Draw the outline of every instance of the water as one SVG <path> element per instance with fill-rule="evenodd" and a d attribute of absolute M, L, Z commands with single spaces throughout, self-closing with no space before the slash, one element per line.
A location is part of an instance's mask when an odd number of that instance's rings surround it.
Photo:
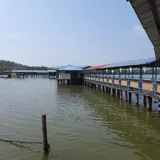
<path fill-rule="evenodd" d="M 41 114 L 47 114 L 48 133 L 48 137 L 51 148 L 50 154 L 46 157 L 43 153 L 43 149 L 42 145 L 24 145 L 18 146 L 8 143 L 0 142 L 0 160 L 33 160 L 54 160 L 107 160 L 159 160 L 160 146 L 160 118 L 158 113 L 152 113 L 143 108 L 139 108 L 133 105 L 112 97 L 103 93 L 82 86 L 74 87 L 57 87 L 56 80 L 42 79 L 0 79 L 0 138 L 6 139 L 32 141 L 42 141 L 41 126 Z"/>

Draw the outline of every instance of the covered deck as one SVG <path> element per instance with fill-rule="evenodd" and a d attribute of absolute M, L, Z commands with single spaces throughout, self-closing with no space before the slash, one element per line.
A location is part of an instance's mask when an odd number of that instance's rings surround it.
<path fill-rule="evenodd" d="M 66 65 L 68 66 L 64 66 L 57 68 L 57 76 L 58 84 L 63 85 L 82 85 L 84 82 L 84 76 L 82 70 L 88 66 L 80 66 Z"/>
<path fill-rule="evenodd" d="M 144 99 L 148 98 L 148 108 L 151 108 L 151 99 L 154 98 L 158 100 L 160 99 L 160 77 L 159 75 L 160 71 L 159 67 L 159 63 L 157 62 L 155 57 L 151 58 L 137 60 L 134 60 L 123 62 L 118 63 L 110 64 L 101 68 L 96 68 L 92 70 L 85 70 L 85 84 L 91 87 L 93 87 L 110 93 L 113 95 L 120 95 L 121 92 L 125 92 L 125 99 L 131 101 L 132 97 L 132 93 L 133 93 L 137 96 L 136 101 L 138 105 L 139 101 L 139 95 L 145 96 L 144 97 Z M 147 100 L 144 100 L 144 104 L 145 102 Z"/>

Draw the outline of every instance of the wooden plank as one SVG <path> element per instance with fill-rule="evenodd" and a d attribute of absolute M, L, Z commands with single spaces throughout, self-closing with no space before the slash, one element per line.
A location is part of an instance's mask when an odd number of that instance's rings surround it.
<path fill-rule="evenodd" d="M 130 81 L 130 87 L 132 87 L 138 89 L 138 82 Z"/>
<path fill-rule="evenodd" d="M 159 37 L 155 40 L 153 40 L 153 44 L 156 46 L 160 44 L 160 37 Z"/>
<path fill-rule="evenodd" d="M 155 0 L 156 7 L 158 5 L 160 5 L 160 1 L 159 0 Z"/>
<path fill-rule="evenodd" d="M 109 78 L 108 83 L 111 83 L 112 85 L 112 79 L 110 79 Z"/>
<path fill-rule="evenodd" d="M 118 85 L 119 83 L 119 82 L 116 78 L 114 81 L 114 84 Z"/>
<path fill-rule="evenodd" d="M 158 32 L 158 28 L 157 30 L 156 24 L 155 26 L 154 24 L 148 28 L 147 29 L 147 33 L 149 33 L 151 35 L 157 35 L 158 34 L 159 36 Z"/>
<path fill-rule="evenodd" d="M 103 82 L 103 80 L 104 79 L 100 78 L 100 82 Z"/>
<path fill-rule="evenodd" d="M 149 11 L 144 13 L 139 16 L 139 19 L 144 20 L 147 18 L 152 17 L 152 19 L 154 19 L 153 16 L 153 14 L 151 10 Z"/>
<path fill-rule="evenodd" d="M 137 7 L 141 6 L 149 1 L 147 0 L 130 0 L 131 4 L 135 7 Z"/>
<path fill-rule="evenodd" d="M 142 24 L 144 29 L 145 29 L 146 33 L 148 30 L 148 29 L 153 28 L 154 31 L 156 29 L 158 32 L 156 25 L 155 26 L 155 21 L 154 20 L 147 23 L 144 23 Z M 154 28 L 155 28 L 155 29 L 154 30 Z"/>
<path fill-rule="evenodd" d="M 142 88 L 144 90 L 146 90 L 153 91 L 153 87 L 152 83 L 143 83 Z"/>
<path fill-rule="evenodd" d="M 157 89 L 156 90 L 159 94 L 160 92 L 160 84 L 157 84 Z"/>
<path fill-rule="evenodd" d="M 127 81 L 126 80 L 122 80 L 121 83 L 122 86 L 127 86 Z"/>
<path fill-rule="evenodd" d="M 140 20 L 143 21 L 143 27 L 146 28 L 154 24 L 155 24 L 154 17 L 153 16 L 149 16 L 142 19 L 140 16 Z"/>
<path fill-rule="evenodd" d="M 145 3 L 141 6 L 139 7 L 137 7 L 135 9 L 136 13 L 139 15 L 143 14 L 151 10 L 151 7 L 149 2 Z"/>

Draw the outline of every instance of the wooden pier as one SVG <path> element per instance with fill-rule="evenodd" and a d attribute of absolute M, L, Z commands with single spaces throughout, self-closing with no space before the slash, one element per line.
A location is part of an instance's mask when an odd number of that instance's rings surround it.
<path fill-rule="evenodd" d="M 83 66 L 80 66 L 66 65 L 68 66 L 63 66 L 57 69 L 57 77 L 58 85 L 83 85 L 84 83 L 84 78 L 83 69 L 87 67 Z"/>
<path fill-rule="evenodd" d="M 98 66 L 92 67 L 85 69 L 84 82 L 85 85 L 91 88 L 95 88 L 96 89 L 104 92 L 111 95 L 111 96 L 115 96 L 119 97 L 119 98 L 131 103 L 133 99 L 132 98 L 133 94 L 135 98 L 134 102 L 138 105 L 139 105 L 140 98 L 138 97 L 143 96 L 143 103 L 145 107 L 149 110 L 153 109 L 152 108 L 152 104 L 153 99 L 157 99 L 159 104 L 160 94 L 160 82 L 157 78 L 158 74 L 157 70 L 159 69 L 159 62 L 155 61 L 154 57 L 149 59 L 140 60 L 134 61 L 126 62 L 115 64 L 106 65 L 105 68 L 103 65 L 102 67 Z M 147 70 L 152 76 L 148 78 L 144 78 L 147 74 L 143 70 Z M 160 110 L 160 104 L 157 109 Z"/>

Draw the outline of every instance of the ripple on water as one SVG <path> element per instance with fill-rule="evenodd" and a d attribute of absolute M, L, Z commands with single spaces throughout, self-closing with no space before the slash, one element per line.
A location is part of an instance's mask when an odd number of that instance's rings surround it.
<path fill-rule="evenodd" d="M 16 79 L 4 80 L 0 80 L 0 105 L 0 137 L 7 139 L 13 139 L 33 141 L 42 141 L 41 124 L 41 114 L 47 114 L 48 139 L 51 146 L 51 150 L 48 159 L 65 160 L 69 160 L 73 159 L 80 160 L 86 160 L 90 159 L 95 160 L 99 159 L 104 160 L 108 159 L 113 160 L 118 159 L 129 160 L 137 160 L 146 159 L 159 160 L 160 139 L 159 114 L 147 112 L 143 107 L 139 108 L 133 105 L 107 95 L 82 86 L 70 87 L 63 86 L 57 87 L 56 81 L 45 79 L 26 79 L 20 80 Z M 5 143 L 0 143 L 0 159 L 21 159 L 28 160 L 32 159 L 37 160 L 41 159 L 46 156 L 42 152 L 42 146 L 32 145 L 26 146 L 32 149 L 32 152 L 26 148 L 19 148 L 13 145 Z"/>

